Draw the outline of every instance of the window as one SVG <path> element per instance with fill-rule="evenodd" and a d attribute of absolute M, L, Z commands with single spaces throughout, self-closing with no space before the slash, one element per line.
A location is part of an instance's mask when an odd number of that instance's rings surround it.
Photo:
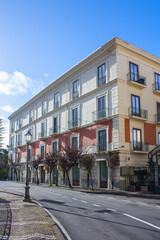
<path fill-rule="evenodd" d="M 18 134 L 18 145 L 21 145 L 22 143 L 22 133 Z"/>
<path fill-rule="evenodd" d="M 71 141 L 72 148 L 77 149 L 78 147 L 78 137 L 76 136 L 77 137 L 73 137 L 72 136 Z"/>
<path fill-rule="evenodd" d="M 141 133 L 141 130 L 139 129 L 134 128 L 133 131 L 133 150 L 141 151 L 142 149 Z"/>
<path fill-rule="evenodd" d="M 29 122 L 32 122 L 33 120 L 33 109 L 29 111 Z"/>
<path fill-rule="evenodd" d="M 54 109 L 58 108 L 60 104 L 59 103 L 59 93 L 58 91 L 55 95 L 54 93 Z"/>
<path fill-rule="evenodd" d="M 52 152 L 55 152 L 55 154 L 58 150 L 58 141 L 53 141 L 52 144 Z"/>
<path fill-rule="evenodd" d="M 106 130 L 107 129 L 98 131 L 98 152 L 100 152 L 107 151 L 107 147 L 106 134 Z"/>
<path fill-rule="evenodd" d="M 72 127 L 78 126 L 78 108 L 74 108 L 76 109 L 72 109 Z"/>
<path fill-rule="evenodd" d="M 45 137 L 46 135 L 46 122 L 42 122 L 41 125 L 41 137 Z"/>
<path fill-rule="evenodd" d="M 22 117 L 20 117 L 19 120 L 19 128 L 23 127 L 22 126 Z"/>
<path fill-rule="evenodd" d="M 45 156 L 45 145 L 40 145 L 40 154 L 41 156 Z"/>
<path fill-rule="evenodd" d="M 135 64 L 130 62 L 129 64 L 130 66 L 130 80 L 133 81 L 138 81 L 139 77 L 138 69 L 138 65 Z"/>
<path fill-rule="evenodd" d="M 21 152 L 18 152 L 18 154 L 17 159 L 18 157 L 17 162 L 20 163 L 21 157 Z"/>
<path fill-rule="evenodd" d="M 98 98 L 98 108 L 97 119 L 102 118 L 106 116 L 106 100 L 105 96 Z"/>
<path fill-rule="evenodd" d="M 102 65 L 98 67 L 98 86 L 100 86 L 106 83 L 106 72 L 105 74 L 106 70 L 105 64 L 102 64 Z"/>
<path fill-rule="evenodd" d="M 58 116 L 54 117 L 53 118 L 53 133 L 57 133 L 58 131 Z"/>
<path fill-rule="evenodd" d="M 157 102 L 157 122 L 160 122 L 160 102 Z"/>
<path fill-rule="evenodd" d="M 155 88 L 156 90 L 160 90 L 160 74 L 155 73 Z"/>
<path fill-rule="evenodd" d="M 11 133 L 15 132 L 14 131 L 14 122 L 12 122 L 11 125 Z"/>
<path fill-rule="evenodd" d="M 139 96 L 131 95 L 132 109 L 132 115 L 137 116 L 141 117 L 139 116 L 141 116 L 140 109 L 140 97 Z"/>
<path fill-rule="evenodd" d="M 158 134 L 158 145 L 160 145 L 160 131 Z"/>
<path fill-rule="evenodd" d="M 78 97 L 79 97 L 79 80 L 77 80 L 73 82 L 73 99 L 74 99 Z"/>
<path fill-rule="evenodd" d="M 43 101 L 42 104 L 42 115 L 46 114 L 47 110 L 47 101 Z"/>

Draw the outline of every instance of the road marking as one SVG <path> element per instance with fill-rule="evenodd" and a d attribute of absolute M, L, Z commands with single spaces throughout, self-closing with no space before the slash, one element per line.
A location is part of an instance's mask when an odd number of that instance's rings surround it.
<path fill-rule="evenodd" d="M 55 195 L 58 195 L 59 197 L 60 194 L 55 193 Z"/>
<path fill-rule="evenodd" d="M 100 207 L 102 206 L 95 204 L 91 204 L 96 207 Z"/>
<path fill-rule="evenodd" d="M 72 198 L 74 200 L 78 200 L 76 198 Z"/>
<path fill-rule="evenodd" d="M 104 214 L 108 215 L 109 214 L 105 212 Z"/>
<path fill-rule="evenodd" d="M 140 219 L 128 214 L 124 213 L 122 214 L 124 215 L 138 221 L 148 225 L 159 230 L 160 230 L 160 227 L 159 227 L 148 222 Z"/>
<path fill-rule="evenodd" d="M 107 208 L 107 210 L 111 211 L 115 211 L 113 212 L 117 211 L 117 210 L 109 208 Z"/>
<path fill-rule="evenodd" d="M 140 202 L 136 202 L 137 204 L 144 205 L 149 205 L 146 203 Z"/>
<path fill-rule="evenodd" d="M 89 203 L 87 201 L 81 200 L 81 202 L 85 203 Z"/>
<path fill-rule="evenodd" d="M 122 199 L 121 201 L 128 202 L 132 202 L 129 200 Z"/>
<path fill-rule="evenodd" d="M 7 210 L 9 208 L 0 208 L 0 212 L 2 210 Z M 20 208 L 12 208 L 11 206 L 11 210 L 18 210 Z"/>
<path fill-rule="evenodd" d="M 68 196 L 63 196 L 64 198 L 68 198 Z"/>

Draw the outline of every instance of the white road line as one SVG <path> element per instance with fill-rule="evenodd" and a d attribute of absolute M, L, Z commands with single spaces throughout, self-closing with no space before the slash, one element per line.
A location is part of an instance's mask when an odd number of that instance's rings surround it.
<path fill-rule="evenodd" d="M 122 199 L 121 201 L 127 202 L 130 203 L 132 201 Z"/>
<path fill-rule="evenodd" d="M 122 214 L 124 215 L 138 221 L 148 225 L 159 230 L 160 230 L 160 227 L 159 227 L 148 222 L 140 219 L 128 214 L 124 213 Z"/>
<path fill-rule="evenodd" d="M 89 203 L 87 201 L 81 200 L 82 203 Z"/>
<path fill-rule="evenodd" d="M 63 196 L 64 198 L 68 198 L 68 196 Z"/>
<path fill-rule="evenodd" d="M 78 200 L 76 198 L 72 198 L 72 200 Z"/>
<path fill-rule="evenodd" d="M 117 211 L 117 210 L 109 208 L 107 208 L 107 210 L 111 211 L 115 211 L 113 212 Z"/>
<path fill-rule="evenodd" d="M 55 195 L 59 196 L 60 194 L 55 193 Z"/>
<path fill-rule="evenodd" d="M 108 215 L 109 214 L 105 212 L 104 214 Z"/>
<path fill-rule="evenodd" d="M 149 205 L 146 203 L 140 202 L 136 202 L 137 204 L 144 205 Z"/>
<path fill-rule="evenodd" d="M 108 198 L 108 199 L 115 200 L 117 199 L 110 197 L 108 197 Z"/>
<path fill-rule="evenodd" d="M 95 204 L 91 204 L 96 207 L 100 207 L 102 206 Z"/>

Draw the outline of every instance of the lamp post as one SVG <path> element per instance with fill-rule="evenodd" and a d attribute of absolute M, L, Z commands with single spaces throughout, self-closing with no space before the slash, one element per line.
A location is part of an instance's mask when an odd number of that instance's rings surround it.
<path fill-rule="evenodd" d="M 29 194 L 29 187 L 30 189 L 29 185 L 28 172 L 29 153 L 29 144 L 31 141 L 32 134 L 28 131 L 25 135 L 27 146 L 27 155 L 26 170 L 26 181 L 25 185 L 26 183 L 25 189 L 25 193 L 24 200 L 22 201 L 29 202 L 31 201 Z"/>

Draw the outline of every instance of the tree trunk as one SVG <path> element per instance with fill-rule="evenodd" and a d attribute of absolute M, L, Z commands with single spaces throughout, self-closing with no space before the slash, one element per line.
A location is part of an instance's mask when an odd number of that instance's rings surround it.
<path fill-rule="evenodd" d="M 36 169 L 36 184 L 38 185 L 39 184 L 38 173 L 38 169 Z"/>
<path fill-rule="evenodd" d="M 16 179 L 17 183 L 18 182 L 18 178 L 17 169 L 15 169 Z"/>
<path fill-rule="evenodd" d="M 87 171 L 87 186 L 89 189 L 89 173 Z"/>
<path fill-rule="evenodd" d="M 51 168 L 50 170 L 50 186 L 52 186 L 51 176 L 52 172 Z"/>
<path fill-rule="evenodd" d="M 93 190 L 93 186 L 92 175 L 90 171 L 91 181 L 92 190 Z"/>
<path fill-rule="evenodd" d="M 68 181 L 69 188 L 72 188 L 70 181 L 69 175 L 67 170 L 66 173 Z"/>

